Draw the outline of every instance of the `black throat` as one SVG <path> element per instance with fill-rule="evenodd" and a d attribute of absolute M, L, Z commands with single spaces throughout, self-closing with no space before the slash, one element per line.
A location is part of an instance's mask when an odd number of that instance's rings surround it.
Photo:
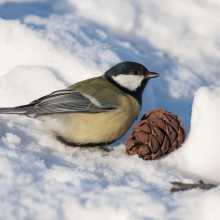
<path fill-rule="evenodd" d="M 127 94 L 131 95 L 133 97 L 137 100 L 141 107 L 142 103 L 142 95 L 146 85 L 147 85 L 148 79 L 144 79 L 141 84 L 137 89 L 132 91 L 122 86 L 113 80 L 113 78 L 109 76 L 105 76 L 106 79 L 112 84 Z"/>

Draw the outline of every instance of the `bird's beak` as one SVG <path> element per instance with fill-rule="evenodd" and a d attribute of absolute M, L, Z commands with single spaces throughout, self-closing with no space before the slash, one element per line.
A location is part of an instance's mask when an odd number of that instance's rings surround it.
<path fill-rule="evenodd" d="M 148 79 L 153 78 L 157 78 L 155 77 L 161 76 L 157 73 L 153 72 L 149 72 L 149 74 L 147 76 Z"/>

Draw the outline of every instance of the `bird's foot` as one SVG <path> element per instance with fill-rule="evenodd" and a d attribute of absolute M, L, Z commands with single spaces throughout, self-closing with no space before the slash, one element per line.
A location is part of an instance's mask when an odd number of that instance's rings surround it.
<path fill-rule="evenodd" d="M 203 180 L 199 180 L 198 183 L 194 184 L 189 184 L 178 182 L 171 182 L 172 185 L 174 185 L 171 189 L 170 191 L 172 192 L 181 191 L 189 190 L 194 188 L 201 189 L 205 189 L 207 190 L 215 187 L 218 185 L 211 184 L 207 184 L 202 181 Z"/>

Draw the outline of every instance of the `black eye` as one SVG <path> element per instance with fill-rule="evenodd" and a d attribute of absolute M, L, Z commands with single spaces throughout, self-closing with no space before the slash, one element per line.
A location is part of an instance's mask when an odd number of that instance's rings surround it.
<path fill-rule="evenodd" d="M 138 71 L 137 70 L 133 70 L 135 71 L 132 71 L 133 76 L 134 75 L 138 75 Z"/>

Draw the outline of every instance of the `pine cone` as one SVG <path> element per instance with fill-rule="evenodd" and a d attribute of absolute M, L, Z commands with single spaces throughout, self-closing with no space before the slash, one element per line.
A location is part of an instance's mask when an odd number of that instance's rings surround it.
<path fill-rule="evenodd" d="M 185 131 L 182 125 L 181 121 L 178 116 L 176 116 L 169 112 L 167 112 L 161 109 L 151 111 L 142 117 L 142 118 L 138 125 L 134 127 L 134 131 L 130 135 L 129 139 L 125 142 L 127 155 L 131 155 L 138 154 L 142 158 L 146 160 L 152 160 L 158 158 L 163 155 L 172 152 L 175 148 L 179 148 L 185 139 Z"/>

